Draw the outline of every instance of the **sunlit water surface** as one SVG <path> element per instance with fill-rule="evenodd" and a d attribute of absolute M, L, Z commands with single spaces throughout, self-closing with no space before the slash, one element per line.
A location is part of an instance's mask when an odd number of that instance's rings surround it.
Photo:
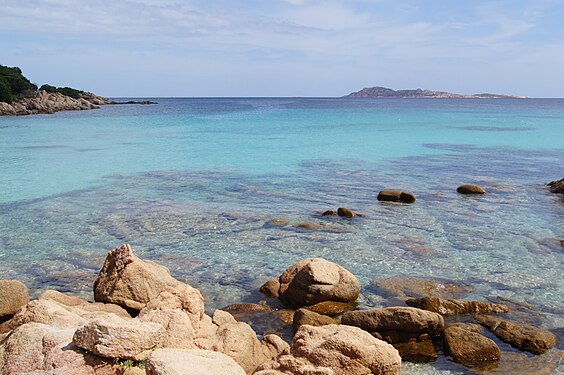
<path fill-rule="evenodd" d="M 363 286 L 360 307 L 385 306 L 388 302 L 371 286 L 372 279 L 400 275 L 440 277 L 470 284 L 475 288 L 466 298 L 494 301 L 501 298 L 530 304 L 535 313 L 531 320 L 556 332 L 561 342 L 564 323 L 564 284 L 563 280 L 564 198 L 549 193 L 544 183 L 564 177 L 564 100 L 406 100 L 289 99 L 158 99 L 158 106 L 106 106 L 98 110 L 0 119 L 0 279 L 21 279 L 36 295 L 49 287 L 92 299 L 92 284 L 108 250 L 128 241 L 140 257 L 153 260 L 170 268 L 174 276 L 202 290 L 208 311 L 236 302 L 258 302 L 263 297 L 256 291 L 261 284 L 298 260 L 308 257 L 322 257 L 342 265 L 356 275 Z M 405 365 L 404 373 L 464 373 L 468 370 L 445 359 L 429 364 Z M 376 198 L 379 189 L 394 188 L 415 193 L 418 201 L 411 205 L 379 203 Z M 351 220 L 319 216 L 322 211 L 343 206 L 364 214 Z M 464 182 L 482 185 L 489 193 L 478 198 L 456 194 L 456 187 Z M 310 231 L 294 227 L 301 223 L 324 224 L 326 230 Z M 286 218 L 290 224 L 284 228 L 264 225 L 273 218 Z"/>

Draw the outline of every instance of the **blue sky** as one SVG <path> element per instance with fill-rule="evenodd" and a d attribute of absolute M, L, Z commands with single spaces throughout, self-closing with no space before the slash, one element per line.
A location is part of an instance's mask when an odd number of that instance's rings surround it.
<path fill-rule="evenodd" d="M 0 0 L 0 64 L 20 67 L 34 82 L 76 87 L 108 96 L 339 96 L 370 86 L 383 86 L 399 89 L 418 87 L 462 93 L 494 92 L 541 97 L 564 97 L 564 1 L 547 0 L 469 1 L 421 1 L 379 0 L 340 1 L 296 0 L 202 0 L 186 1 L 164 0 L 89 1 L 55 0 Z"/>

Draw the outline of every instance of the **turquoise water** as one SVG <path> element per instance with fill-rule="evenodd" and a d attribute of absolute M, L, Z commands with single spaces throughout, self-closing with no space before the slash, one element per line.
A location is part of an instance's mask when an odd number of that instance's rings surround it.
<path fill-rule="evenodd" d="M 381 306 L 387 303 L 371 286 L 371 280 L 400 274 L 441 277 L 474 285 L 474 291 L 467 297 L 492 301 L 500 297 L 532 305 L 536 323 L 555 330 L 564 325 L 564 284 L 563 279 L 564 199 L 548 192 L 544 183 L 564 177 L 564 99 L 501 100 L 409 99 L 242 99 L 157 99 L 157 106 L 106 106 L 98 110 L 0 119 L 0 279 L 20 279 L 38 293 L 41 289 L 54 288 L 91 298 L 91 286 L 108 250 L 129 241 L 139 255 L 168 266 L 175 276 L 202 290 L 210 309 L 241 301 L 256 302 L 262 298 L 256 291 L 263 282 L 304 257 L 319 256 L 339 263 L 355 273 L 363 286 L 361 306 Z M 417 194 L 415 205 L 382 204 L 375 200 L 378 190 L 394 187 Z M 319 212 L 344 206 L 365 214 L 352 220 L 321 217 Z M 483 185 L 489 193 L 481 197 L 459 196 L 454 189 L 463 182 Z M 440 371 L 463 372 L 463 368 L 449 362 L 411 367 L 413 373 Z M 306 222 L 326 225 L 326 231 L 308 231 L 291 226 Z M 292 225 L 283 228 L 265 225 L 272 218 L 286 218 Z"/>

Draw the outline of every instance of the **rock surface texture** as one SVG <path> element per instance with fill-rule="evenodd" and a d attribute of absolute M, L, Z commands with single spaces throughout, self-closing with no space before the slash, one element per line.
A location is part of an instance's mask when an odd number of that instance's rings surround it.
<path fill-rule="evenodd" d="M 13 315 L 23 306 L 29 302 L 29 295 L 28 288 L 21 282 L 14 280 L 0 280 L 0 319 Z"/>
<path fill-rule="evenodd" d="M 474 301 L 465 301 L 449 299 L 447 300 L 436 297 L 427 296 L 422 298 L 409 299 L 404 302 L 409 306 L 435 312 L 444 315 L 452 315 L 478 313 L 505 313 L 509 311 L 508 307 L 502 304 Z"/>
<path fill-rule="evenodd" d="M 262 286 L 260 290 L 269 297 L 278 297 L 283 303 L 296 308 L 313 305 L 323 301 L 354 302 L 358 298 L 360 291 L 360 284 L 354 275 L 342 267 L 336 264 L 320 258 L 308 258 L 297 263 L 285 270 L 279 277 L 270 280 Z"/>
<path fill-rule="evenodd" d="M 454 361 L 467 365 L 478 364 L 482 362 L 489 362 L 499 360 L 501 355 L 500 349 L 494 341 L 479 334 L 462 328 L 453 326 L 445 329 L 444 336 L 445 347 L 452 356 Z"/>
<path fill-rule="evenodd" d="M 288 351 L 282 353 L 273 361 L 265 363 L 255 374 L 260 375 L 288 374 L 305 375 L 321 374 L 330 375 L 361 375 L 372 374 L 391 375 L 400 374 L 401 368 L 401 359 L 396 349 L 392 346 L 355 327 L 334 325 L 329 325 L 321 327 L 315 327 L 304 325 L 297 332 Z"/>
<path fill-rule="evenodd" d="M 501 340 L 508 343 L 515 348 L 535 354 L 543 354 L 556 345 L 556 336 L 546 329 L 527 324 L 504 320 L 495 316 L 480 315 L 475 317 L 479 323 L 487 327 Z"/>
<path fill-rule="evenodd" d="M 147 260 L 142 260 L 135 256 L 129 244 L 125 244 L 120 247 L 110 251 L 98 276 L 94 283 L 94 297 L 96 301 L 113 303 L 130 309 L 139 311 L 145 307 L 148 302 L 158 296 L 161 292 L 178 290 L 182 289 L 184 293 L 192 294 L 200 300 L 198 308 L 203 312 L 204 301 L 199 291 L 173 278 L 167 268 Z"/>
<path fill-rule="evenodd" d="M 440 314 L 411 307 L 389 307 L 389 308 L 366 310 L 359 310 L 346 312 L 342 315 L 341 322 L 343 324 L 359 327 L 368 332 L 372 332 L 385 333 L 389 331 L 400 332 L 405 332 L 418 335 L 423 334 L 427 334 L 433 336 L 441 334 L 444 328 L 444 319 Z"/>
<path fill-rule="evenodd" d="M 147 375 L 245 375 L 245 371 L 230 357 L 224 354 L 208 350 L 194 349 L 159 349 L 152 352 L 147 362 Z"/>

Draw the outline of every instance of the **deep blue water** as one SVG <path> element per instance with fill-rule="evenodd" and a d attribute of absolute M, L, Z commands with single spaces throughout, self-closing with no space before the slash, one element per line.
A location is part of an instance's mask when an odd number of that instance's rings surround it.
<path fill-rule="evenodd" d="M 564 177 L 564 100 L 556 99 L 375 99 L 155 99 L 159 105 L 106 106 L 98 110 L 0 119 L 0 279 L 21 279 L 36 293 L 50 287 L 91 298 L 91 286 L 108 250 L 129 241 L 139 256 L 167 265 L 175 276 L 202 290 L 209 310 L 242 301 L 257 302 L 261 297 L 256 291 L 261 284 L 301 258 L 318 256 L 337 262 L 356 274 L 363 286 L 361 306 L 381 306 L 387 303 L 371 286 L 371 280 L 400 274 L 440 277 L 471 284 L 475 289 L 468 297 L 487 301 L 502 298 L 533 305 L 536 323 L 554 330 L 564 325 L 564 284 L 563 280 L 564 198 L 549 193 L 544 183 Z M 414 205 L 377 203 L 376 194 L 383 188 L 396 188 L 415 193 L 418 199 Z M 352 220 L 321 217 L 319 212 L 343 206 L 365 214 Z M 408 372 L 465 371 L 462 367 L 447 362 L 408 367 Z M 485 187 L 489 194 L 478 197 L 459 196 L 455 190 L 461 183 L 474 183 Z M 294 226 L 306 222 L 323 224 L 327 230 L 307 231 Z M 283 228 L 264 225 L 272 218 L 285 218 L 292 224 Z"/>

